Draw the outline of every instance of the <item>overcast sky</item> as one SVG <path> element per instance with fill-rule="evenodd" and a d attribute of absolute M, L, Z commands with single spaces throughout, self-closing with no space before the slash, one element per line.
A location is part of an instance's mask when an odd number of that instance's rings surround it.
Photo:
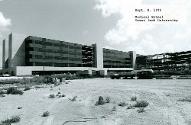
<path fill-rule="evenodd" d="M 150 54 L 166 52 L 182 51 L 191 50 L 191 9 L 191 4 L 190 0 L 0 0 L 0 41 L 8 38 L 8 33 L 12 32 L 14 37 L 13 46 L 14 53 L 15 52 L 26 36 L 33 35 L 42 37 L 86 44 L 99 43 L 104 47 L 127 51 L 133 50 L 140 54 Z M 135 13 L 133 9 L 140 8 L 163 8 L 163 15 L 167 17 L 180 19 L 178 23 L 139 23 L 133 22 Z M 2 51 L 0 51 L 0 58 L 2 55 Z M 2 46 L 2 42 L 0 42 L 0 47 Z M 1 64 L 1 58 L 0 59 L 0 66 Z"/>

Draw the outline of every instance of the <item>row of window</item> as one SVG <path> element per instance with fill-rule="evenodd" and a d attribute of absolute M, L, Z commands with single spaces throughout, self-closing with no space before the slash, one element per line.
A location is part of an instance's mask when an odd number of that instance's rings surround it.
<path fill-rule="evenodd" d="M 48 59 L 61 60 L 67 60 L 76 61 L 80 61 L 83 59 L 81 58 L 77 58 L 79 57 L 74 58 L 70 57 L 60 57 L 46 56 L 39 55 L 35 55 L 31 57 L 34 59 Z"/>
<path fill-rule="evenodd" d="M 55 43 L 58 41 L 54 42 L 56 41 L 49 41 L 51 42 L 46 41 L 32 40 L 32 41 L 28 43 L 31 43 L 45 46 L 57 46 L 66 48 L 77 49 L 81 49 L 82 47 L 82 45 L 77 44 L 73 43 L 69 43 L 61 41 L 59 42 L 61 43 Z"/>
<path fill-rule="evenodd" d="M 39 53 L 39 52 L 43 54 L 50 54 L 48 53 L 55 54 L 53 53 L 58 54 L 64 54 L 77 55 L 82 55 L 81 51 L 71 51 L 57 50 L 46 49 L 42 49 L 38 48 L 40 49 L 35 48 L 33 49 L 28 50 L 35 53 Z"/>
<path fill-rule="evenodd" d="M 131 66 L 130 65 L 126 66 L 113 65 L 104 65 L 104 68 L 131 68 Z"/>
<path fill-rule="evenodd" d="M 81 67 L 84 65 L 80 64 L 66 63 L 44 63 L 40 62 L 36 62 L 31 65 L 36 66 L 49 66 L 62 67 Z"/>

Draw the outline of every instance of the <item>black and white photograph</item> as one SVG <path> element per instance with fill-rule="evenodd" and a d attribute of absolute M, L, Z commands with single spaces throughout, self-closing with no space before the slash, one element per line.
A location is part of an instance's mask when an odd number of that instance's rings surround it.
<path fill-rule="evenodd" d="M 0 0 L 0 125 L 191 125 L 191 0 Z"/>

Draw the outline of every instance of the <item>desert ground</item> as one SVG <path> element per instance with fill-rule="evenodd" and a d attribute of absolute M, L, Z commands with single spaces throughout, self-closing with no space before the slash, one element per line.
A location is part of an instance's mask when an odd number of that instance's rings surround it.
<path fill-rule="evenodd" d="M 13 124 L 18 125 L 191 125 L 191 80 L 143 80 L 112 79 L 104 78 L 98 79 L 90 79 L 70 80 L 66 85 L 64 81 L 60 86 L 49 85 L 45 85 L 25 91 L 23 95 L 5 95 L 5 97 L 0 97 L 0 121 L 4 120 L 13 116 L 21 116 L 20 122 Z M 139 108 L 135 107 L 127 108 L 137 102 L 131 100 L 131 97 L 137 97 L 137 101 L 142 100 L 146 101 L 150 104 L 146 107 L 145 107 L 143 112 L 138 112 Z M 105 99 L 106 97 L 110 99 L 109 103 L 106 103 L 102 105 L 95 105 L 98 100 L 99 96 L 101 96 Z M 51 94 L 57 95 L 58 92 L 65 95 L 64 97 L 55 96 L 55 98 L 49 98 L 50 93 Z M 42 113 L 46 111 L 50 113 L 48 117 L 42 117 Z M 123 102 L 127 105 L 121 106 L 118 105 Z"/>

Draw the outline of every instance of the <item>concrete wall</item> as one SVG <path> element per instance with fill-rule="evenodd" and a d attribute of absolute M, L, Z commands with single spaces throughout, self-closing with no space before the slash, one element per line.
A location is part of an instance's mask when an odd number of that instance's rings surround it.
<path fill-rule="evenodd" d="M 25 62 L 25 42 L 23 42 L 21 46 L 19 48 L 12 60 L 11 63 L 12 61 L 12 65 L 13 67 L 20 66 L 25 66 L 26 65 Z"/>
<path fill-rule="evenodd" d="M 40 66 L 16 66 L 14 73 L 15 71 L 15 75 L 19 76 L 32 75 L 32 72 L 35 71 L 88 71 L 90 75 L 92 74 L 92 70 L 96 70 L 96 68 L 80 67 L 56 67 Z"/>
<path fill-rule="evenodd" d="M 32 75 L 32 71 L 36 71 L 43 70 L 43 67 L 41 66 L 17 66 L 15 70 L 16 70 L 15 73 L 16 76 L 23 76 L 28 75 Z"/>

